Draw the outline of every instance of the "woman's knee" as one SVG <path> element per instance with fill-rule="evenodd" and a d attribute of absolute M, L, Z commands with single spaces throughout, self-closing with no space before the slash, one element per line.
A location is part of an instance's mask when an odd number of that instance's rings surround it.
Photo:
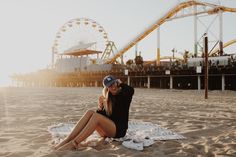
<path fill-rule="evenodd" d="M 91 118 L 93 122 L 97 125 L 102 125 L 99 123 L 104 123 L 104 121 L 108 118 L 100 114 L 95 112 L 92 116 Z"/>
<path fill-rule="evenodd" d="M 98 124 L 100 120 L 102 115 L 101 115 L 98 113 L 94 112 L 91 118 L 94 123 Z"/>

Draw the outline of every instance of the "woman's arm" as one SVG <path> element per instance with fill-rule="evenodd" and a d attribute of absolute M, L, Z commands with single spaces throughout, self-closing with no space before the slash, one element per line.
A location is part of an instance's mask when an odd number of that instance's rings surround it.
<path fill-rule="evenodd" d="M 103 104 L 105 98 L 103 97 L 105 96 L 100 96 L 98 102 L 98 110 L 103 110 L 104 105 Z"/>
<path fill-rule="evenodd" d="M 120 83 L 119 85 L 122 89 L 122 93 L 123 95 L 132 96 L 134 93 L 134 88 L 124 83 Z"/>
<path fill-rule="evenodd" d="M 103 105 L 104 101 L 104 98 L 105 100 L 104 96 L 100 96 L 98 102 L 98 110 L 97 108 L 96 112 L 101 114 L 105 116 L 106 116 L 106 112 L 104 108 L 104 103 Z"/>

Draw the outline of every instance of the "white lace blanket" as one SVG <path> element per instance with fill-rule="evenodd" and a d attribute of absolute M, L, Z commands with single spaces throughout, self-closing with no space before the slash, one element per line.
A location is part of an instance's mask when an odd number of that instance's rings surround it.
<path fill-rule="evenodd" d="M 121 138 L 108 138 L 105 140 L 110 141 L 114 140 L 119 141 L 123 141 L 122 145 L 128 148 L 138 150 L 143 150 L 144 148 L 153 144 L 158 140 L 170 140 L 181 139 L 185 139 L 185 137 L 181 135 L 164 128 L 160 127 L 159 125 L 148 122 L 133 121 L 129 121 L 128 128 L 127 132 L 125 137 Z M 55 143 L 57 143 L 61 140 L 71 132 L 75 124 L 71 123 L 61 123 L 56 125 L 50 126 L 49 125 L 48 130 L 51 134 Z M 97 135 L 93 134 L 91 138 L 97 138 Z"/>

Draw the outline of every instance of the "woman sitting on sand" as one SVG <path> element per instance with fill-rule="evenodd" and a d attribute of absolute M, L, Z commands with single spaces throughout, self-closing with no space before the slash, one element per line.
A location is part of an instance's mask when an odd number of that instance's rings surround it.
<path fill-rule="evenodd" d="M 109 75 L 103 79 L 103 95 L 99 97 L 98 108 L 96 112 L 92 110 L 88 110 L 78 122 L 70 134 L 60 143 L 54 148 L 57 150 L 70 150 L 79 148 L 81 145 L 79 144 L 92 134 L 95 130 L 103 137 L 110 137 L 117 138 L 124 137 L 126 133 L 128 126 L 129 109 L 133 94 L 134 94 L 134 89 L 130 86 L 123 83 L 118 79 L 113 76 Z"/>

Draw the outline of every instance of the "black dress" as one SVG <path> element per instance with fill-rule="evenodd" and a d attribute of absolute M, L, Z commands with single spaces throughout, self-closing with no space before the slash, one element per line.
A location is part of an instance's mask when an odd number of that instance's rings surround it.
<path fill-rule="evenodd" d="M 134 93 L 134 91 L 133 87 L 127 85 L 127 84 L 122 83 L 120 84 L 121 90 L 117 95 L 112 95 L 109 91 L 109 97 L 111 98 L 112 106 L 112 113 L 111 115 L 107 115 L 104 109 L 99 111 L 97 109 L 97 113 L 99 113 L 105 116 L 114 122 L 116 126 L 116 133 L 115 138 L 117 138 L 124 137 L 128 128 L 129 110 L 130 104 L 132 100 L 132 97 Z"/>

